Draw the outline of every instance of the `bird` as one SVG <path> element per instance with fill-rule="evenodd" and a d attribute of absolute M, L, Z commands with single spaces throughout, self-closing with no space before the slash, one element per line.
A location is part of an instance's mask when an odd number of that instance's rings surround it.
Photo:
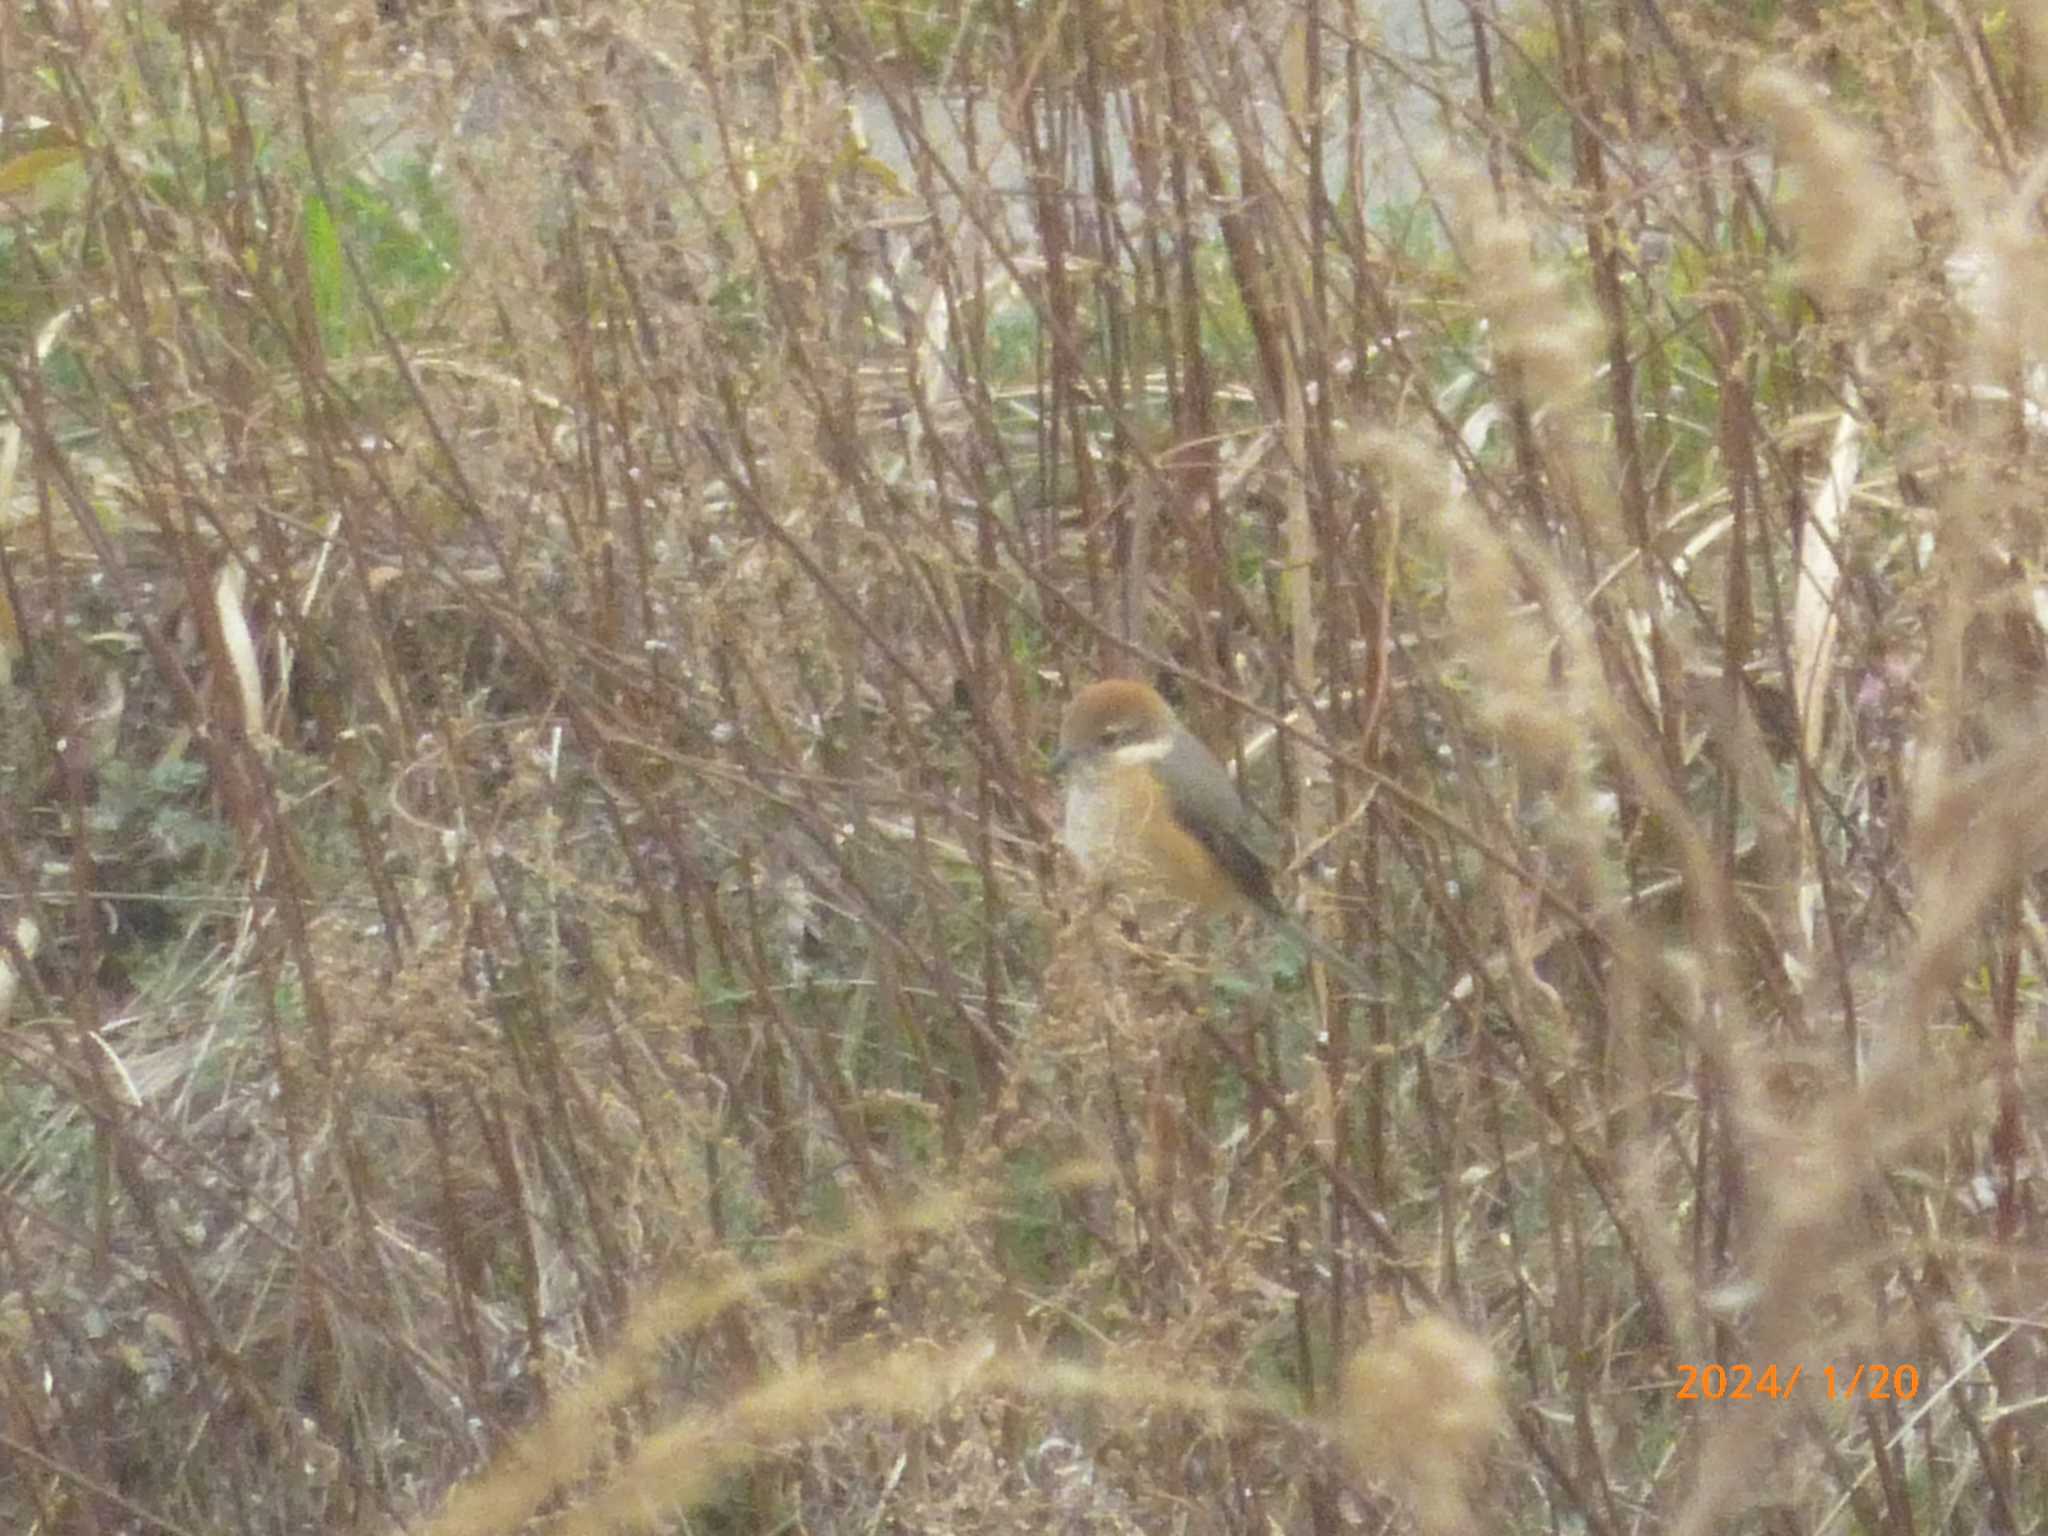
<path fill-rule="evenodd" d="M 1365 968 L 1309 931 L 1284 908 L 1275 891 L 1270 869 L 1246 837 L 1251 817 L 1233 779 L 1215 754 L 1181 723 L 1173 709 L 1154 688 L 1133 678 L 1110 678 L 1086 685 L 1065 709 L 1051 772 L 1064 786 L 1061 841 L 1090 879 L 1160 903 L 1177 904 L 1214 917 L 1250 908 L 1359 985 L 1366 1000 L 1381 1001 Z"/>
<path fill-rule="evenodd" d="M 1076 694 L 1065 710 L 1052 771 L 1064 786 L 1061 841 L 1090 879 L 1214 915 L 1246 906 L 1285 921 L 1268 867 L 1246 838 L 1250 816 L 1233 780 L 1215 754 L 1182 724 L 1158 691 L 1136 679 L 1112 678 L 1089 684 Z"/>

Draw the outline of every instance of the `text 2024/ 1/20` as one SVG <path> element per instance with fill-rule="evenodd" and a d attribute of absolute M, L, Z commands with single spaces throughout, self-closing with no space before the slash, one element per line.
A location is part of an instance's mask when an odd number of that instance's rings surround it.
<path fill-rule="evenodd" d="M 1675 1395 L 1678 1401 L 1724 1401 L 1775 1400 L 1788 1396 L 1800 1383 L 1807 1367 L 1802 1364 L 1753 1366 L 1712 1363 L 1704 1365 L 1678 1365 L 1679 1381 Z M 1912 1400 L 1920 1393 L 1920 1372 L 1910 1364 L 1863 1363 L 1851 1366 L 1823 1365 L 1815 1373 L 1830 1400 Z"/>
<path fill-rule="evenodd" d="M 1682 1403 L 1746 1403 L 1752 1399 L 1777 1399 L 1790 1396 L 1806 1372 L 1806 1366 L 1710 1366 L 1677 1367 L 1677 1402 Z M 1826 1389 L 1829 1400 L 1860 1399 L 1874 1403 L 1888 1399 L 1909 1403 L 1919 1396 L 1919 1370 L 1913 1366 L 1886 1366 L 1863 1364 L 1859 1366 L 1822 1366 L 1814 1373 Z"/>

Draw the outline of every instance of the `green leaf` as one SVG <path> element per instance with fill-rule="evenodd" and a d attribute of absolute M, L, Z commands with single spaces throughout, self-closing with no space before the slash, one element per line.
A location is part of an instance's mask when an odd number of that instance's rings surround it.
<path fill-rule="evenodd" d="M 317 318 L 323 338 L 332 352 L 343 335 L 345 286 L 343 258 L 336 225 L 326 202 L 316 194 L 308 193 L 305 199 L 302 222 L 309 284 Z"/>
<path fill-rule="evenodd" d="M 74 144 L 61 144 L 29 150 L 0 163 L 0 198 L 12 198 L 35 187 L 47 177 L 77 162 L 81 155 L 80 149 Z"/>

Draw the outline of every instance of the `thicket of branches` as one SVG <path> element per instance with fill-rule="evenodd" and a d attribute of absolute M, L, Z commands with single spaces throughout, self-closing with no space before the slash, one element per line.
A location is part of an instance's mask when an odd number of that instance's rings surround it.
<path fill-rule="evenodd" d="M 1357 0 L 440 4 L 274 7 L 34 2 L 1 20 L 0 700 L 0 1523 L 20 1531 L 718 1531 L 2039 1530 L 2048 1514 L 2042 1193 L 2043 558 L 2048 6 L 1431 1 L 1391 18 Z M 1073 687 L 1110 672 L 1148 677 L 1234 759 L 1303 919 L 1374 977 L 1370 992 L 1274 934 L 1161 924 L 1091 900 L 1054 852 L 1046 747 Z"/>

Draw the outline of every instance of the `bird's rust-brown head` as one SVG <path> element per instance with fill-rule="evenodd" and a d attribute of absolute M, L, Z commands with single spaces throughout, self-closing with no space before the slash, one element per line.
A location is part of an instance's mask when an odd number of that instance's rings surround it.
<path fill-rule="evenodd" d="M 1059 749 L 1053 764 L 1056 775 L 1088 770 L 1121 755 L 1141 759 L 1149 748 L 1164 753 L 1177 726 L 1173 711 L 1156 690 L 1136 679 L 1108 679 L 1086 686 L 1070 701 L 1062 720 Z"/>

